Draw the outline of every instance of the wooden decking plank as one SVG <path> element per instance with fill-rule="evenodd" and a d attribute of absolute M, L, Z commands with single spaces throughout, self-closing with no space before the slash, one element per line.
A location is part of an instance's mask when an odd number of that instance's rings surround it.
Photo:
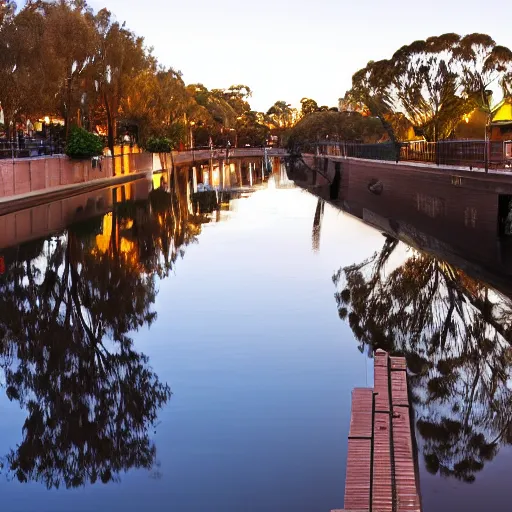
<path fill-rule="evenodd" d="M 407 389 L 407 377 L 406 372 L 396 371 L 391 373 L 391 386 L 392 406 L 409 406 L 408 394 Z"/>
<path fill-rule="evenodd" d="M 374 453 L 372 483 L 372 509 L 381 512 L 392 512 L 393 506 L 392 471 L 391 460 L 390 431 L 390 417 L 388 413 L 376 412 L 374 418 Z M 387 375 L 387 367 L 380 367 L 384 369 Z M 377 372 L 379 367 L 374 370 Z"/>
<path fill-rule="evenodd" d="M 397 506 L 396 508 L 397 512 L 402 512 L 409 511 L 413 512 L 420 511 L 421 508 L 414 462 L 410 423 L 409 408 L 400 407 L 394 410 L 392 421 L 393 428 L 394 444 L 395 474 Z"/>
<path fill-rule="evenodd" d="M 352 392 L 352 404 L 350 424 L 349 438 L 356 437 L 362 437 L 371 438 L 372 434 L 372 412 L 373 390 L 368 388 L 355 388 Z"/>
<path fill-rule="evenodd" d="M 345 510 L 368 510 L 370 501 L 370 478 L 371 456 L 371 439 L 355 439 L 353 438 L 348 440 L 347 471 L 345 487 Z"/>
<path fill-rule="evenodd" d="M 376 366 L 374 369 L 374 381 L 375 403 L 375 410 L 381 412 L 387 412 L 390 410 L 389 397 L 388 370 L 386 366 Z"/>
<path fill-rule="evenodd" d="M 408 400 L 406 358 L 390 357 L 385 351 L 379 350 L 375 353 L 374 368 L 374 389 L 358 388 L 353 390 L 345 491 L 345 512 L 368 512 L 371 504 L 373 512 L 421 512 L 421 507 L 411 434 L 410 415 L 410 406 Z"/>
<path fill-rule="evenodd" d="M 379 349 L 375 352 L 374 357 L 374 368 L 379 366 L 383 366 L 388 367 L 388 361 L 389 357 L 388 353 L 380 349 Z"/>
<path fill-rule="evenodd" d="M 374 381 L 375 403 L 375 410 L 381 412 L 386 412 L 390 410 L 389 397 L 389 372 L 388 368 L 389 364 L 389 357 L 387 353 L 381 350 L 377 350 L 374 357 Z"/>
<path fill-rule="evenodd" d="M 407 369 L 405 357 L 390 357 L 390 365 L 391 371 L 402 370 L 406 371 L 405 370 Z"/>
<path fill-rule="evenodd" d="M 391 399 L 393 410 L 392 420 L 393 440 L 394 475 L 396 491 L 396 512 L 419 512 L 421 509 L 414 458 L 410 422 L 410 412 L 407 388 L 407 372 L 398 370 L 406 370 L 406 363 L 405 358 L 391 358 L 390 362 L 391 370 Z"/>

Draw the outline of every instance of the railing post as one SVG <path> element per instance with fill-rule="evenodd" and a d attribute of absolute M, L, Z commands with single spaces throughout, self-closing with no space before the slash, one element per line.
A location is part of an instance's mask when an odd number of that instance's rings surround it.
<path fill-rule="evenodd" d="M 484 142 L 484 158 L 485 172 L 488 173 L 489 167 L 489 152 L 490 142 L 487 138 L 487 134 L 486 133 L 486 138 Z"/>

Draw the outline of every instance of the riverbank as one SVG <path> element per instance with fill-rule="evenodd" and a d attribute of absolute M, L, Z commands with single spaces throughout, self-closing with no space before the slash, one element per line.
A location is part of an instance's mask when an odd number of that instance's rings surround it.
<path fill-rule="evenodd" d="M 113 157 L 104 157 L 98 160 L 90 159 L 77 161 L 62 155 L 4 160 L 0 160 L 0 215 L 24 208 L 34 206 L 84 192 L 141 178 L 153 173 L 172 168 L 173 165 L 185 165 L 200 161 L 247 157 L 263 157 L 265 149 L 261 148 L 232 149 L 228 152 L 222 149 L 206 150 L 196 150 L 159 154 L 140 152 L 132 152 L 128 147 L 126 152 L 122 151 Z M 270 149 L 266 152 L 271 156 L 285 155 L 285 151 L 280 149 Z"/>

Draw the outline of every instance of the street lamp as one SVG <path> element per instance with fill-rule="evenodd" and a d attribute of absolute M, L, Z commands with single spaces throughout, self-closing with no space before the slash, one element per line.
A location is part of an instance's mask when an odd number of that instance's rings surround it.
<path fill-rule="evenodd" d="M 193 127 L 195 126 L 195 122 L 191 120 L 189 124 L 190 128 L 189 136 L 190 140 L 190 149 L 192 150 L 194 146 L 193 133 Z"/>
<path fill-rule="evenodd" d="M 234 128 L 230 128 L 229 130 L 230 132 L 234 132 L 234 148 L 237 148 L 238 146 L 238 133 L 236 129 Z"/>
<path fill-rule="evenodd" d="M 45 116 L 44 119 L 45 125 L 49 126 L 48 127 L 49 137 L 50 151 L 50 155 L 53 156 L 52 137 L 51 121 L 49 117 L 50 116 Z"/>

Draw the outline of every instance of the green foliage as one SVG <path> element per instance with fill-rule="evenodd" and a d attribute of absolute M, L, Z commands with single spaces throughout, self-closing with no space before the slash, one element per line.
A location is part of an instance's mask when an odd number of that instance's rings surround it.
<path fill-rule="evenodd" d="M 186 85 L 180 71 L 161 66 L 144 43 L 144 39 L 130 30 L 105 8 L 96 12 L 82 0 L 27 2 L 17 10 L 13 1 L 0 0 L 0 100 L 5 118 L 5 128 L 7 132 L 25 119 L 41 118 L 49 114 L 58 114 L 64 121 L 65 139 L 69 134 L 69 128 L 76 123 L 92 132 L 95 126 L 101 126 L 106 135 L 106 142 L 111 150 L 119 136 L 118 129 L 122 124 L 137 135 L 139 144 L 150 137 L 167 137 L 175 148 L 180 142 L 207 145 L 211 139 L 217 145 L 225 145 L 228 137 L 233 145 L 238 135 L 239 143 L 254 145 L 264 143 L 270 127 L 279 132 L 289 128 L 295 121 L 297 112 L 285 101 L 277 102 L 266 116 L 261 112 L 255 122 L 245 115 L 251 111 L 249 100 L 252 95 L 251 88 L 244 84 L 234 84 L 228 87 L 210 90 L 200 83 Z"/>
<path fill-rule="evenodd" d="M 372 142 L 376 142 L 381 139 L 385 132 L 381 124 L 377 118 L 369 117 L 365 117 L 355 112 L 341 112 L 325 111 L 311 113 L 302 119 L 291 129 L 288 142 L 289 147 L 318 140 L 329 140 Z"/>
<path fill-rule="evenodd" d="M 507 48 L 497 45 L 487 34 L 472 34 L 462 37 L 456 34 L 449 33 L 436 37 L 432 37 L 403 46 L 389 60 L 372 61 L 353 75 L 352 88 L 344 99 L 353 108 L 366 108 L 381 120 L 393 141 L 397 138 L 392 125 L 388 120 L 389 115 L 403 114 L 428 140 L 437 140 L 449 137 L 463 116 L 477 107 L 490 114 L 492 97 L 489 86 L 494 83 L 501 84 L 505 95 L 509 90 L 509 79 L 512 68 L 512 52 Z"/>
<path fill-rule="evenodd" d="M 83 159 L 101 155 L 103 152 L 103 144 L 100 137 L 82 128 L 74 127 L 71 131 L 65 150 L 66 155 L 72 158 Z"/>
<path fill-rule="evenodd" d="M 154 153 L 169 153 L 172 149 L 172 145 L 171 141 L 167 138 L 163 137 L 151 137 L 144 143 L 144 148 L 148 151 Z"/>
<path fill-rule="evenodd" d="M 269 109 L 267 112 L 267 120 L 269 124 L 275 128 L 290 128 L 294 125 L 297 115 L 296 109 L 292 108 L 290 104 L 285 101 L 280 100 L 275 102 Z"/>
<path fill-rule="evenodd" d="M 315 100 L 308 98 L 302 98 L 300 102 L 301 104 L 301 115 L 304 116 L 318 111 L 319 109 L 317 102 Z"/>
<path fill-rule="evenodd" d="M 183 122 L 179 121 L 170 125 L 166 131 L 166 139 L 170 141 L 171 148 L 175 148 L 181 142 L 185 142 L 187 137 L 187 127 Z"/>

